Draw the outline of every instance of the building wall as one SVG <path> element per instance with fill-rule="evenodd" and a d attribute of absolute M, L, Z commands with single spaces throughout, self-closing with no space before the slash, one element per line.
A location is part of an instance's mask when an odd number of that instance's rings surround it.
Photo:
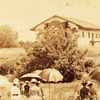
<path fill-rule="evenodd" d="M 78 47 L 85 47 L 89 48 L 87 47 L 92 46 L 96 47 L 100 46 L 100 42 L 96 42 L 97 41 L 100 41 L 100 31 L 96 30 L 98 31 L 94 30 L 90 30 L 82 29 L 83 28 L 79 29 L 79 27 L 77 25 L 70 22 L 68 22 L 68 23 L 71 28 L 76 28 L 76 29 L 78 32 L 77 33 L 79 37 L 78 40 Z M 38 26 L 36 29 L 36 31 L 38 31 L 42 29 L 45 29 L 45 25 L 46 23 L 50 23 L 54 21 L 58 21 L 62 23 L 63 22 L 67 22 L 66 20 L 59 18 L 56 17 L 52 18 L 47 21 L 46 21 Z M 93 42 L 91 41 L 95 41 L 95 42 L 91 43 Z M 94 46 L 93 44 L 94 43 Z"/>
<path fill-rule="evenodd" d="M 79 29 L 78 32 L 79 36 L 78 41 L 78 46 L 81 47 L 85 47 L 94 46 L 95 47 L 100 46 L 99 42 L 96 41 L 100 41 L 100 31 L 89 30 Z M 90 42 L 95 41 L 94 44 L 94 45 Z M 83 36 L 83 34 L 84 34 L 84 35 Z"/>

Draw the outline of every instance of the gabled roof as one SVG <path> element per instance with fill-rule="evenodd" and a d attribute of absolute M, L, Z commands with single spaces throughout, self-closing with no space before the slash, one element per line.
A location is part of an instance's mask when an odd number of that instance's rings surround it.
<path fill-rule="evenodd" d="M 30 31 L 35 31 L 36 28 L 40 25 L 44 23 L 52 18 L 57 17 L 65 20 L 75 24 L 81 28 L 93 30 L 100 30 L 100 26 L 95 25 L 91 23 L 78 19 L 67 17 L 59 16 L 55 15 L 46 20 L 42 22 L 30 29 Z"/>

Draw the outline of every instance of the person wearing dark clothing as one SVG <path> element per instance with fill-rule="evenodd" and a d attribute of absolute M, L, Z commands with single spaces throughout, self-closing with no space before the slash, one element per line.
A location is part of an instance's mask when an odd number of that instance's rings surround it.
<path fill-rule="evenodd" d="M 88 98 L 89 93 L 89 89 L 86 87 L 87 83 L 85 82 L 81 84 L 84 86 L 82 87 L 84 88 L 80 89 L 80 94 L 81 100 L 86 100 L 84 99 Z"/>
<path fill-rule="evenodd" d="M 23 82 L 20 82 L 20 87 L 19 85 L 21 95 L 25 94 L 24 93 L 24 89 L 23 85 L 24 87 Z"/>
<path fill-rule="evenodd" d="M 97 98 L 96 94 L 96 90 L 92 87 L 93 83 L 89 83 L 91 84 L 88 84 L 89 88 L 90 100 L 96 100 L 97 99 L 96 96 Z"/>
<path fill-rule="evenodd" d="M 29 90 L 30 88 L 29 83 L 30 82 L 26 81 L 26 85 L 24 87 L 24 95 L 27 97 L 29 97 Z"/>

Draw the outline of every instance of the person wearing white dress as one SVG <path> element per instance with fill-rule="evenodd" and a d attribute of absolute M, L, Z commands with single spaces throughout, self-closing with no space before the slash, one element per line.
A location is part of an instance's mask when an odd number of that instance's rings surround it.
<path fill-rule="evenodd" d="M 32 86 L 29 91 L 29 96 L 30 94 L 29 100 L 42 100 L 41 95 L 42 97 L 42 94 L 40 88 L 37 86 L 36 85 L 37 82 L 36 79 L 33 79 L 31 80 Z"/>
<path fill-rule="evenodd" d="M 13 83 L 13 87 L 11 89 L 11 100 L 21 100 L 21 98 L 20 89 L 16 86 L 18 85 L 18 81 L 16 80 L 14 80 Z"/>

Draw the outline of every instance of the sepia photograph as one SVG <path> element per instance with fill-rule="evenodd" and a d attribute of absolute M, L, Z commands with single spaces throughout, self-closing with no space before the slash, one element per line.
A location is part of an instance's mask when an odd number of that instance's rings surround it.
<path fill-rule="evenodd" d="M 100 100 L 100 41 L 100 0 L 0 0 L 0 100 Z"/>

